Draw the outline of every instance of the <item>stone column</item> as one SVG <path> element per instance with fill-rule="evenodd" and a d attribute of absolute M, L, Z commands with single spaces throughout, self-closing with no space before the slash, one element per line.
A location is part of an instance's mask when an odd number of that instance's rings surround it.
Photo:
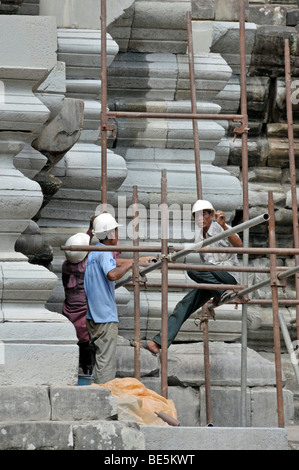
<path fill-rule="evenodd" d="M 40 15 L 52 15 L 56 16 L 58 44 L 58 59 L 66 65 L 66 85 L 65 96 L 69 99 L 77 98 L 84 102 L 84 120 L 80 138 L 76 144 L 53 169 L 53 175 L 59 178 L 62 183 L 60 190 L 51 201 L 41 212 L 41 218 L 39 222 L 44 238 L 54 249 L 53 267 L 59 277 L 61 273 L 61 267 L 64 257 L 60 249 L 68 237 L 79 231 L 86 231 L 89 225 L 89 217 L 93 215 L 101 202 L 101 146 L 100 142 L 101 84 L 101 35 L 100 26 L 101 0 L 88 0 L 83 4 L 81 0 L 49 0 L 40 2 Z M 127 175 L 127 166 L 123 157 L 108 148 L 107 155 L 108 177 L 108 189 L 111 195 L 121 186 Z M 121 0 L 117 2 L 107 1 L 107 24 L 131 4 L 133 0 Z M 61 282 L 59 282 L 47 304 L 50 310 L 61 309 L 64 294 Z M 107 66 L 110 66 L 118 52 L 118 44 L 107 34 Z M 121 310 L 126 307 L 130 296 L 124 287 L 117 292 L 117 301 Z M 112 135 L 108 139 L 112 142 Z"/>
<path fill-rule="evenodd" d="M 42 266 L 29 264 L 26 256 L 13 250 L 16 240 L 28 225 L 30 220 L 39 209 L 44 199 L 39 185 L 25 176 L 14 165 L 14 157 L 39 134 L 51 112 L 32 92 L 45 78 L 56 63 L 56 30 L 54 18 L 8 16 L 2 15 L 0 19 L 1 64 L 0 69 L 0 175 L 0 220 L 0 283 L 1 287 L 0 340 L 3 352 L 0 367 L 0 385 L 23 384 L 48 384 L 56 382 L 68 384 L 76 383 L 78 357 L 75 332 L 72 324 L 61 316 L 46 309 L 45 304 L 57 282 L 57 277 Z"/>

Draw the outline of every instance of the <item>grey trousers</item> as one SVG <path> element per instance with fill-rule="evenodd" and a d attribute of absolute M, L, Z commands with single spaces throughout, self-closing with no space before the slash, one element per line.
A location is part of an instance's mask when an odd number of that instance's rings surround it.
<path fill-rule="evenodd" d="M 102 323 L 95 323 L 91 320 L 87 319 L 86 322 L 87 328 L 90 338 L 90 343 L 94 348 L 94 365 L 93 369 L 94 383 L 99 384 L 103 384 L 115 378 L 116 370 L 116 350 L 118 331 L 118 323 L 114 322 Z"/>
<path fill-rule="evenodd" d="M 168 347 L 172 343 L 177 335 L 182 324 L 188 319 L 191 314 L 202 306 L 212 297 L 220 297 L 224 290 L 193 289 L 177 304 L 173 312 L 168 319 Z M 226 272 L 218 271 L 187 271 L 190 278 L 198 283 L 225 284 L 237 284 L 236 280 L 233 276 Z M 152 340 L 161 346 L 161 331 Z"/>

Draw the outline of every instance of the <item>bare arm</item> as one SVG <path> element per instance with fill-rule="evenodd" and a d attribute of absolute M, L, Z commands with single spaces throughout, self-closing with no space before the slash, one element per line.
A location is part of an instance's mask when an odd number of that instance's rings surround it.
<path fill-rule="evenodd" d="M 133 259 L 117 259 L 116 264 L 116 268 L 112 269 L 107 275 L 107 276 L 110 281 L 116 281 L 120 279 L 122 277 L 131 269 L 132 269 L 133 263 Z M 141 257 L 143 258 L 139 258 L 139 262 L 142 263 L 149 263 L 152 258 L 153 257 Z"/>
<path fill-rule="evenodd" d="M 216 213 L 215 211 L 215 215 L 217 223 L 224 229 L 222 230 L 228 230 L 229 228 L 226 224 L 225 214 L 221 211 L 217 211 Z M 237 234 L 233 234 L 228 237 L 228 239 L 233 246 L 238 248 L 242 247 L 242 242 L 240 238 Z"/>

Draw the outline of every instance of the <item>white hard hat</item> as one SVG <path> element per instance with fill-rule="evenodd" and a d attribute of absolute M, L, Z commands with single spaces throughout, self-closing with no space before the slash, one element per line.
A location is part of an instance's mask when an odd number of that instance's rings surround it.
<path fill-rule="evenodd" d="M 209 210 L 215 212 L 215 210 L 210 202 L 206 200 L 197 200 L 193 206 L 192 209 L 192 214 L 193 214 L 198 211 Z"/>
<path fill-rule="evenodd" d="M 85 233 L 78 233 L 72 236 L 66 241 L 65 246 L 77 245 L 82 246 L 89 245 L 90 239 L 89 235 Z M 70 251 L 66 250 L 65 255 L 68 261 L 75 264 L 81 262 L 86 256 L 88 252 L 82 251 Z"/>
<path fill-rule="evenodd" d="M 117 223 L 113 216 L 111 214 L 107 213 L 103 213 L 96 217 L 93 222 L 93 234 L 100 240 L 102 240 L 106 238 L 109 234 L 111 232 L 121 225 Z"/>

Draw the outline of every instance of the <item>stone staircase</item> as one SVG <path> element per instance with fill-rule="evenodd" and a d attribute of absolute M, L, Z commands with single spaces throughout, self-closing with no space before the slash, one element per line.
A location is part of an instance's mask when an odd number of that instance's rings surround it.
<path fill-rule="evenodd" d="M 298 427 L 274 428 L 205 427 L 141 426 L 133 422 L 122 422 L 117 420 L 117 404 L 108 390 L 97 386 L 72 386 L 68 387 L 52 386 L 9 386 L 0 388 L 0 413 L 1 417 L 0 428 L 0 450 L 67 450 L 138 451 L 158 451 L 237 450 L 283 450 L 299 448 L 299 436 Z"/>
<path fill-rule="evenodd" d="M 13 385 L 0 387 L 0 449 L 11 449 L 96 450 L 187 450 L 220 449 L 243 450 L 256 449 L 283 450 L 299 447 L 298 426 L 293 425 L 293 404 L 291 391 L 284 389 L 285 415 L 285 428 L 277 428 L 275 380 L 274 365 L 252 350 L 248 354 L 248 425 L 240 428 L 240 345 L 228 344 L 224 350 L 222 343 L 212 342 L 210 346 L 212 415 L 214 427 L 207 427 L 205 419 L 205 394 L 204 361 L 202 343 L 194 343 L 187 345 L 172 345 L 169 349 L 168 380 L 168 398 L 174 402 L 180 424 L 179 428 L 166 425 L 160 426 L 148 426 L 122 421 L 122 414 L 118 413 L 117 403 L 108 389 L 90 385 L 79 386 L 75 384 L 65 385 Z M 141 381 L 147 388 L 160 394 L 160 359 L 141 349 Z M 126 339 L 119 337 L 117 351 L 117 374 L 118 378 L 133 377 L 134 350 Z"/>
<path fill-rule="evenodd" d="M 94 386 L 73 386 L 68 387 L 52 386 L 9 386 L 0 388 L 1 399 L 0 404 L 1 421 L 0 426 L 0 450 L 141 450 L 145 448 L 144 437 L 136 423 L 123 423 L 116 420 L 117 410 L 115 401 L 108 390 Z"/>

